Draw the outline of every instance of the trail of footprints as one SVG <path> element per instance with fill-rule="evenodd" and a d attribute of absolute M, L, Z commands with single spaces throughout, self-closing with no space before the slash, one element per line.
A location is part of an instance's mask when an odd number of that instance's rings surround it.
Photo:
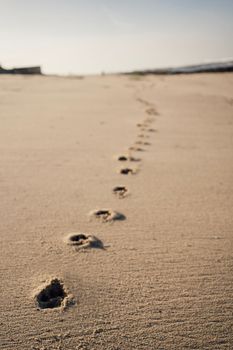
<path fill-rule="evenodd" d="M 158 115 L 157 111 L 153 105 L 144 99 L 138 98 L 137 100 L 147 108 L 145 112 L 148 116 L 143 122 L 136 125 L 139 130 L 137 139 L 133 145 L 129 146 L 127 154 L 122 154 L 117 157 L 117 161 L 124 164 L 118 171 L 119 174 L 125 176 L 129 176 L 137 174 L 139 170 L 136 166 L 132 166 L 132 164 L 139 163 L 143 160 L 139 157 L 131 153 L 143 152 L 152 144 L 148 141 L 150 133 L 156 132 L 156 129 L 152 128 L 151 124 L 155 121 L 154 117 Z M 75 301 L 72 295 L 66 288 L 62 280 L 56 277 L 54 277 L 47 281 L 34 292 L 35 301 L 39 309 L 51 309 L 55 308 L 64 309 L 68 306 L 74 304 Z M 64 243 L 75 248 L 77 250 L 94 248 L 99 249 L 105 249 L 103 242 L 94 235 L 81 232 L 69 233 L 64 238 Z M 105 209 L 98 209 L 94 210 L 89 213 L 90 218 L 103 223 L 126 220 L 125 214 L 109 209 L 103 208 Z M 113 187 L 112 192 L 117 198 L 122 199 L 126 198 L 129 194 L 129 189 L 123 185 Z M 124 166 L 126 162 L 128 166 Z"/>

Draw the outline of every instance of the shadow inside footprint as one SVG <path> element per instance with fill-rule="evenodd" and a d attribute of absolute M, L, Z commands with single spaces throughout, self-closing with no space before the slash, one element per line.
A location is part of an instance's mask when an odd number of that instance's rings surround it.
<path fill-rule="evenodd" d="M 118 220 L 121 221 L 126 219 L 125 215 L 124 215 L 121 213 L 114 211 L 110 209 L 102 209 L 100 210 L 96 210 L 92 212 L 91 211 L 91 216 L 93 216 L 99 219 L 103 222 L 109 222 Z"/>
<path fill-rule="evenodd" d="M 128 157 L 126 156 L 119 156 L 118 159 L 120 161 L 127 161 L 128 159 Z"/>
<path fill-rule="evenodd" d="M 63 306 L 64 301 L 67 296 L 67 294 L 64 289 L 63 284 L 63 283 L 56 278 L 56 279 L 51 280 L 49 284 L 42 289 L 36 296 L 36 298 L 38 305 L 41 309 L 50 308 L 57 308 Z"/>
<path fill-rule="evenodd" d="M 88 235 L 81 233 L 72 233 L 68 235 L 65 240 L 67 244 L 72 245 L 77 247 L 75 248 L 99 248 L 104 249 L 104 246 L 101 240 L 100 240 L 96 237 L 92 235 Z"/>
<path fill-rule="evenodd" d="M 128 193 L 128 189 L 126 187 L 122 186 L 117 186 L 113 188 L 113 193 L 116 195 L 120 198 L 124 198 Z"/>

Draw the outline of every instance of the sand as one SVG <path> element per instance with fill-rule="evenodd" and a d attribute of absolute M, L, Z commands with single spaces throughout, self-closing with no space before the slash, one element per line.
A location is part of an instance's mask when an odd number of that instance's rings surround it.
<path fill-rule="evenodd" d="M 150 76 L 146 77 L 110 76 L 77 78 L 0 76 L 0 160 L 1 218 L 0 222 L 1 246 L 1 329 L 0 348 L 9 350 L 92 349 L 124 350 L 139 349 L 233 349 L 232 320 L 233 273 L 232 268 L 233 190 L 233 75 L 229 73 L 179 76 Z M 36 297 L 52 280 L 61 283 L 60 307 L 41 308 Z M 80 245 L 86 236 L 96 237 L 102 245 L 82 247 L 66 242 L 71 233 L 81 234 Z M 112 190 L 123 186 L 122 195 Z M 127 160 L 118 160 L 118 156 L 125 156 Z M 102 214 L 92 215 L 97 209 Z"/>

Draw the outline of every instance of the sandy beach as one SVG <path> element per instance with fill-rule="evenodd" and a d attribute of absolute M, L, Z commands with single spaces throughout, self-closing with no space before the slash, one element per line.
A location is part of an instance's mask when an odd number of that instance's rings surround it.
<path fill-rule="evenodd" d="M 233 349 L 232 317 L 233 277 L 232 263 L 233 219 L 233 73 L 166 76 L 90 76 L 84 77 L 28 76 L 0 76 L 0 171 L 1 305 L 0 348 L 6 350 L 82 350 L 227 349 Z M 58 283 L 60 288 L 47 290 L 52 281 Z"/>

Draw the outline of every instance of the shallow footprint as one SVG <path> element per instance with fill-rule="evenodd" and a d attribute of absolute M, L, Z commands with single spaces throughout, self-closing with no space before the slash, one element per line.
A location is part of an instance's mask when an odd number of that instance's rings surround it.
<path fill-rule="evenodd" d="M 102 209 L 98 210 L 95 210 L 90 213 L 91 216 L 96 218 L 102 221 L 103 222 L 110 222 L 118 220 L 121 221 L 126 219 L 125 215 L 124 215 L 121 213 L 114 211 L 110 209 Z"/>
<path fill-rule="evenodd" d="M 149 142 L 137 141 L 134 143 L 137 145 L 151 145 Z"/>
<path fill-rule="evenodd" d="M 137 158 L 130 156 L 126 156 L 122 155 L 124 156 L 119 156 L 117 159 L 120 161 L 127 161 L 134 162 L 138 162 L 142 159 L 139 158 Z"/>
<path fill-rule="evenodd" d="M 35 299 L 39 308 L 41 309 L 52 308 L 64 308 L 69 304 L 70 300 L 70 299 L 62 281 L 57 278 L 54 278 L 47 282 L 38 289 L 34 296 Z"/>
<path fill-rule="evenodd" d="M 113 188 L 113 193 L 120 198 L 123 198 L 127 196 L 129 191 L 128 190 L 125 186 L 117 186 Z"/>
<path fill-rule="evenodd" d="M 144 138 L 148 139 L 150 137 L 147 135 L 143 134 L 139 134 L 138 137 L 140 138 Z"/>
<path fill-rule="evenodd" d="M 150 115 L 158 115 L 158 113 L 155 108 L 148 108 L 146 111 L 147 114 Z"/>
<path fill-rule="evenodd" d="M 137 126 L 138 127 L 142 128 L 141 127 L 143 128 L 148 126 L 149 125 L 145 122 L 146 123 L 138 123 Z"/>
<path fill-rule="evenodd" d="M 140 147 L 137 147 L 131 146 L 129 149 L 131 151 L 142 152 L 146 151 L 142 148 Z"/>
<path fill-rule="evenodd" d="M 146 125 L 153 123 L 155 120 L 155 118 L 151 117 L 147 118 L 144 120 L 144 123 L 148 124 Z"/>
<path fill-rule="evenodd" d="M 140 158 L 136 158 L 131 156 L 129 157 L 129 161 L 134 162 L 139 162 L 142 160 Z"/>
<path fill-rule="evenodd" d="M 151 103 L 139 97 L 140 98 L 135 99 L 146 106 L 151 106 Z"/>
<path fill-rule="evenodd" d="M 65 241 L 67 244 L 75 246 L 75 247 L 80 249 L 93 248 L 99 248 L 103 249 L 104 247 L 102 241 L 100 240 L 96 237 L 92 235 L 88 235 L 81 233 L 70 233 L 65 237 Z"/>

